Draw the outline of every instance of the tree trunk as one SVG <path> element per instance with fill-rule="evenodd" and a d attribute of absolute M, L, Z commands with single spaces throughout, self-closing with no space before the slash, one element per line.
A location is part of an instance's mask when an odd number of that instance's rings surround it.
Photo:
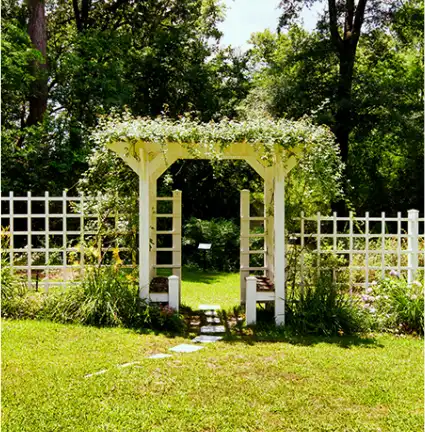
<path fill-rule="evenodd" d="M 340 148 L 341 156 L 343 162 L 346 163 L 348 158 L 349 140 L 349 135 L 352 129 L 353 125 L 352 96 L 352 90 L 353 74 L 355 58 L 355 49 L 348 44 L 347 45 L 340 54 L 339 82 L 336 96 L 337 100 L 337 110 L 335 114 L 335 120 L 334 133 Z"/>
<path fill-rule="evenodd" d="M 343 188 L 347 195 L 347 185 L 345 181 L 348 177 L 346 170 L 349 152 L 349 136 L 352 130 L 353 126 L 352 86 L 353 82 L 353 75 L 357 42 L 349 39 L 343 41 L 343 46 L 339 53 L 339 80 L 336 95 L 337 109 L 335 115 L 335 123 L 333 130 L 337 142 L 339 146 L 341 159 L 345 166 L 343 174 Z M 341 200 L 334 204 L 333 209 L 340 215 L 346 215 L 348 210 L 345 200 Z"/>
<path fill-rule="evenodd" d="M 47 108 L 48 91 L 47 80 L 47 65 L 46 58 L 47 38 L 45 8 L 45 4 L 43 0 L 29 0 L 29 11 L 30 13 L 28 29 L 28 33 L 35 48 L 40 52 L 43 57 L 43 61 L 34 61 L 32 67 L 36 78 L 31 87 L 31 93 L 29 99 L 29 114 L 26 122 L 26 126 L 30 126 L 38 123 L 42 121 Z"/>

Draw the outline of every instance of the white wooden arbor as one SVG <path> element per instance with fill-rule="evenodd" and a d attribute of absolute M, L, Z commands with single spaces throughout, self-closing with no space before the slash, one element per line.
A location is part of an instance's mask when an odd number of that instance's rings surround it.
<path fill-rule="evenodd" d="M 245 160 L 264 180 L 265 236 L 265 265 L 268 277 L 274 282 L 275 289 L 274 296 L 276 325 L 284 324 L 285 320 L 285 177 L 297 162 L 296 156 L 300 150 L 296 149 L 285 150 L 281 148 L 276 152 L 272 163 L 263 163 L 252 145 L 245 142 L 235 142 L 222 149 L 219 156 L 223 159 L 238 159 Z M 116 140 L 108 143 L 108 147 L 119 155 L 139 176 L 139 191 L 140 195 L 139 216 L 139 292 L 141 298 L 150 299 L 149 287 L 154 271 L 154 260 L 151 246 L 153 237 L 156 207 L 156 192 L 157 180 L 177 159 L 212 159 L 212 155 L 206 146 L 199 146 L 194 153 L 188 147 L 177 142 L 162 143 L 138 141 L 132 144 L 132 151 L 129 151 L 129 142 Z M 241 291 L 241 300 L 245 299 L 245 293 Z M 246 285 L 241 283 L 241 290 Z"/>

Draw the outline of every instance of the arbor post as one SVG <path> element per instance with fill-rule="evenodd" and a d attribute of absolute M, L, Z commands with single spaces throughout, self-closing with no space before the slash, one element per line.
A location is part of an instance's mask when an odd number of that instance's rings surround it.
<path fill-rule="evenodd" d="M 149 299 L 150 267 L 150 213 L 151 207 L 150 209 L 149 176 L 149 163 L 147 155 L 143 149 L 140 149 L 139 174 L 139 295 L 141 299 Z"/>
<path fill-rule="evenodd" d="M 149 218 L 149 243 L 150 247 L 149 270 L 149 283 L 156 275 L 156 267 L 155 267 L 157 260 L 156 258 L 157 254 L 157 237 L 156 233 L 157 227 L 157 220 L 156 216 L 157 210 L 157 179 L 150 173 L 150 179 L 149 190 L 150 198 L 149 207 L 150 211 Z"/>
<path fill-rule="evenodd" d="M 177 275 L 172 275 L 168 277 L 168 289 L 169 303 L 169 307 L 173 309 L 177 312 L 179 311 L 180 297 L 180 279 Z"/>
<path fill-rule="evenodd" d="M 271 282 L 274 282 L 274 214 L 273 201 L 274 197 L 273 188 L 273 173 L 268 172 L 274 168 L 268 168 L 266 171 L 266 175 L 264 179 L 264 215 L 265 219 L 264 230 L 264 243 L 265 255 L 264 266 L 267 268 L 265 276 L 269 278 Z"/>
<path fill-rule="evenodd" d="M 249 236 L 250 232 L 250 191 L 245 189 L 241 191 L 240 200 L 240 228 L 241 232 L 240 239 L 240 298 L 241 304 L 244 304 L 246 299 L 246 279 L 249 275 L 249 264 L 250 256 L 247 252 L 249 251 L 250 243 L 249 245 L 250 240 Z"/>
<path fill-rule="evenodd" d="M 246 324 L 249 325 L 256 324 L 256 296 L 257 278 L 254 276 L 248 276 L 246 279 Z"/>
<path fill-rule="evenodd" d="M 285 270 L 286 263 L 285 256 L 285 176 L 283 167 L 281 163 L 276 164 L 275 186 L 274 189 L 274 238 L 275 242 L 274 247 L 274 273 L 275 301 L 275 317 L 276 325 L 285 325 L 285 277 L 286 279 Z"/>
<path fill-rule="evenodd" d="M 172 262 L 173 266 L 172 270 L 172 274 L 178 278 L 178 302 L 181 303 L 181 285 L 182 273 L 181 269 L 182 261 L 182 198 L 182 192 L 178 190 L 173 191 L 172 212 L 172 232 L 173 230 L 172 239 Z M 171 284 L 170 287 L 171 290 Z"/>

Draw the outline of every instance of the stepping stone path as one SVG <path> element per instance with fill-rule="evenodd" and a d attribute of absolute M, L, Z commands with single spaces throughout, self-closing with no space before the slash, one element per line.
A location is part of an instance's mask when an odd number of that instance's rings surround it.
<path fill-rule="evenodd" d="M 201 343 L 211 343 L 216 342 L 222 339 L 222 337 L 220 336 L 201 335 L 200 335 L 193 339 L 192 342 L 196 343 L 200 342 Z"/>
<path fill-rule="evenodd" d="M 159 359 L 171 357 L 173 356 L 170 354 L 158 353 L 160 354 L 155 354 L 148 357 L 148 359 Z"/>
<path fill-rule="evenodd" d="M 186 344 L 182 344 L 175 347 L 169 349 L 170 351 L 177 352 L 181 352 L 185 353 L 190 352 L 194 352 L 199 350 L 203 348 L 203 347 L 192 345 Z"/>
<path fill-rule="evenodd" d="M 201 323 L 206 323 L 207 325 L 200 326 L 200 335 L 191 340 L 194 343 L 213 343 L 222 339 L 222 336 L 212 335 L 211 334 L 225 334 L 225 327 L 221 323 L 221 321 L 216 311 L 220 309 L 220 305 L 199 305 L 199 310 L 203 312 L 201 316 Z M 180 345 L 170 348 L 169 351 L 180 353 L 196 352 L 204 348 L 203 346 L 187 344 L 180 344 Z M 147 357 L 149 359 L 160 359 L 172 357 L 172 354 L 158 353 L 157 354 L 153 354 Z M 117 365 L 118 368 L 123 368 L 133 366 L 137 368 L 143 367 L 138 365 L 141 362 L 135 361 Z M 85 378 L 103 374 L 108 371 L 105 369 L 97 372 L 85 375 Z"/>
<path fill-rule="evenodd" d="M 225 334 L 225 328 L 222 324 L 220 319 L 217 315 L 216 311 L 220 309 L 220 305 L 200 305 L 198 309 L 204 312 L 204 317 L 201 316 L 201 323 L 204 322 L 208 325 L 202 325 L 200 329 L 201 339 L 195 338 L 197 343 L 198 341 L 202 342 L 207 340 L 204 337 L 202 340 L 202 336 L 214 334 Z M 221 339 L 221 337 L 218 339 L 208 339 L 208 342 L 216 341 Z"/>

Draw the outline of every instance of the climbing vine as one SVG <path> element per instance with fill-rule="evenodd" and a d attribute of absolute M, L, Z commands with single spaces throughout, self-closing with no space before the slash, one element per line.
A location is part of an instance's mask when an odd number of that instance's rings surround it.
<path fill-rule="evenodd" d="M 303 118 L 297 121 L 282 119 L 274 121 L 270 119 L 253 119 L 240 122 L 224 119 L 219 122 L 202 123 L 185 117 L 175 120 L 164 117 L 152 118 L 135 118 L 125 113 L 122 117 L 113 115 L 103 119 L 92 136 L 100 148 L 105 148 L 108 144 L 118 141 L 128 143 L 128 151 L 133 153 L 137 142 L 156 143 L 161 145 L 166 156 L 168 143 L 179 143 L 195 157 L 206 154 L 212 159 L 220 159 L 224 150 L 233 143 L 247 143 L 253 147 L 260 161 L 267 167 L 279 160 L 285 161 L 288 156 L 295 155 L 298 163 L 297 171 L 310 186 L 303 188 L 306 194 L 313 194 L 314 184 L 320 183 L 320 192 L 333 200 L 341 193 L 339 184 L 342 168 L 338 147 L 329 128 L 313 124 L 309 118 Z M 295 154 L 294 149 L 299 149 Z"/>

